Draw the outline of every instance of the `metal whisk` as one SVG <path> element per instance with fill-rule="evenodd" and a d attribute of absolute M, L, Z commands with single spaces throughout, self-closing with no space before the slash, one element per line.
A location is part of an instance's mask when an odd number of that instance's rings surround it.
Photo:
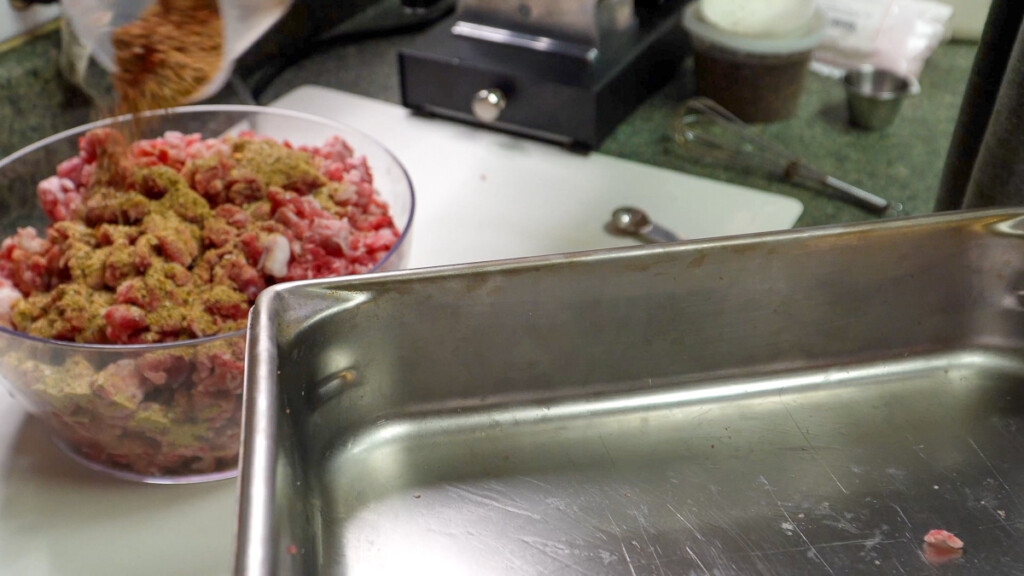
<path fill-rule="evenodd" d="M 702 158 L 735 164 L 741 164 L 768 170 L 795 184 L 818 184 L 830 189 L 838 198 L 878 214 L 890 213 L 899 214 L 903 206 L 897 202 L 891 202 L 843 181 L 814 169 L 799 158 L 775 143 L 759 135 L 741 120 L 712 100 L 704 97 L 696 97 L 685 102 L 677 116 L 674 125 L 674 139 L 679 146 L 700 151 Z"/>

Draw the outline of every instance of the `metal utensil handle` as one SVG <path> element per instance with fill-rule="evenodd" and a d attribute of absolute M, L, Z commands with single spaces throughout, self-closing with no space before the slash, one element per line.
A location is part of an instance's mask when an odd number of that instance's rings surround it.
<path fill-rule="evenodd" d="M 682 239 L 673 232 L 657 224 L 653 223 L 638 231 L 638 235 L 642 237 L 646 241 L 652 243 L 676 242 Z"/>
<path fill-rule="evenodd" d="M 826 176 L 824 182 L 827 186 L 844 194 L 855 200 L 865 206 L 879 213 L 885 212 L 890 206 L 890 202 L 878 196 L 831 176 Z"/>
<path fill-rule="evenodd" d="M 880 214 L 886 212 L 890 207 L 889 201 L 848 183 L 828 175 L 808 166 L 798 160 L 791 163 L 785 170 L 786 178 L 791 181 L 799 179 L 804 179 L 820 183 L 839 193 L 841 198 L 854 204 Z"/>

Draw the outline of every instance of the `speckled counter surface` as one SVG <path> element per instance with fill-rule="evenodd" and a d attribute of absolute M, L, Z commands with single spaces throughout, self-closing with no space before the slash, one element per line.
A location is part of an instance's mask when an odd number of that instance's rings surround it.
<path fill-rule="evenodd" d="M 811 165 L 858 186 L 904 204 L 908 215 L 931 213 L 948 145 L 977 45 L 968 44 L 946 44 L 931 57 L 921 77 L 922 93 L 907 100 L 895 124 L 883 132 L 866 132 L 853 129 L 846 122 L 845 97 L 840 82 L 809 74 L 806 89 L 795 118 L 759 128 L 763 133 L 806 159 Z M 769 175 L 698 162 L 677 152 L 670 133 L 672 115 L 682 101 L 693 93 L 692 73 L 684 63 L 676 80 L 645 103 L 615 131 L 599 150 L 604 153 L 794 196 L 804 202 L 805 210 L 797 225 L 808 226 L 873 219 L 871 214 L 813 192 L 779 181 Z M 0 155 L 6 155 L 37 140 L 97 117 L 88 99 L 66 88 L 58 73 L 59 34 L 53 31 L 0 54 Z M 336 47 L 298 62 L 278 77 L 261 98 L 264 103 L 301 84 L 318 84 L 395 102 L 399 100 L 396 51 L 415 37 L 400 36 Z M 223 102 L 239 102 L 244 98 L 227 88 L 216 100 Z"/>

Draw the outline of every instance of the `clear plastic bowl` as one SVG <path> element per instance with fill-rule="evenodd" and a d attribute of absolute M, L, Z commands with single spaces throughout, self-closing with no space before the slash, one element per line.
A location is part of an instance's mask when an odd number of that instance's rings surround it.
<path fill-rule="evenodd" d="M 236 475 L 240 434 L 245 330 L 201 339 L 150 345 L 91 345 L 38 338 L 0 327 L 0 382 L 35 415 L 47 423 L 52 437 L 66 452 L 87 465 L 127 479 L 156 483 L 194 483 L 230 477 Z M 193 106 L 146 114 L 138 138 L 153 138 L 171 129 L 211 137 L 246 130 L 298 145 L 319 145 L 335 134 L 345 139 L 357 153 L 366 157 L 379 195 L 386 201 L 401 237 L 374 271 L 400 269 L 405 262 L 414 207 L 413 188 L 401 163 L 377 141 L 358 130 L 306 114 L 269 108 L 244 106 Z M 78 153 L 77 138 L 93 128 L 126 124 L 126 116 L 88 124 L 47 138 L 0 161 L 0 236 L 9 237 L 20 226 L 34 226 L 41 232 L 49 223 L 36 198 L 36 183 L 53 174 L 58 163 Z M 140 381 L 148 391 L 140 401 L 137 393 Z"/>

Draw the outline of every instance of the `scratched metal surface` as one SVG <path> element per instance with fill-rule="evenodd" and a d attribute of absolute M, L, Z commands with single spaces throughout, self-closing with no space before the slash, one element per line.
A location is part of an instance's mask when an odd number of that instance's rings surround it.
<path fill-rule="evenodd" d="M 1024 574 L 1024 494 L 1024 216 L 1002 210 L 704 242 L 300 284 L 272 290 L 257 305 L 251 328 L 237 575 L 542 574 L 653 575 Z M 950 529 L 967 543 L 962 555 L 938 556 L 922 542 L 923 534 L 934 528 Z"/>

